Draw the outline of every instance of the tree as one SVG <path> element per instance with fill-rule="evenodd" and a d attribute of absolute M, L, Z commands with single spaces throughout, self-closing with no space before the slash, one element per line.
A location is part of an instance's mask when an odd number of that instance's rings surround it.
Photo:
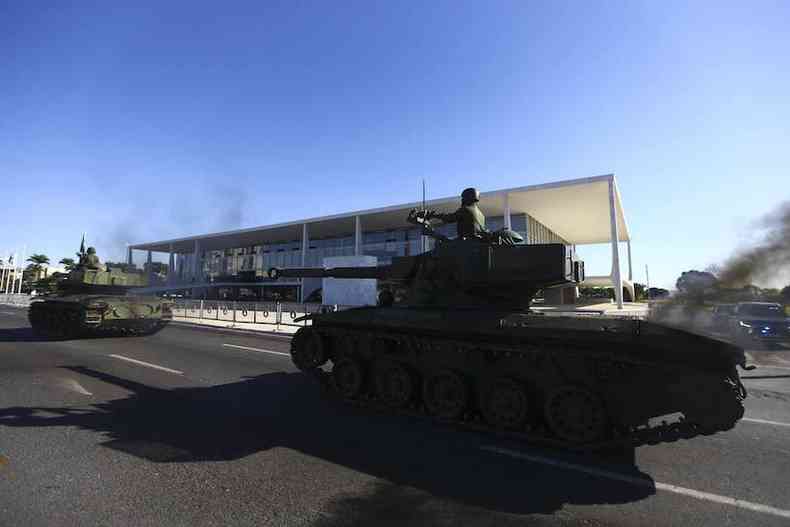
<path fill-rule="evenodd" d="M 37 280 L 41 279 L 41 275 L 42 269 L 44 272 L 44 277 L 46 277 L 47 273 L 46 267 L 43 267 L 51 262 L 46 255 L 42 254 L 33 254 L 26 260 L 32 264 L 27 268 L 34 272 Z"/>
<path fill-rule="evenodd" d="M 47 276 L 47 267 L 43 267 L 49 263 L 49 257 L 45 254 L 31 254 L 27 261 L 32 263 L 28 267 L 28 269 L 32 269 L 36 274 L 36 280 L 41 280 L 41 271 L 44 270 L 44 278 L 48 277 Z"/>
<path fill-rule="evenodd" d="M 635 301 L 642 300 L 647 298 L 647 287 L 643 284 L 635 282 L 633 283 L 635 296 Z"/>
<path fill-rule="evenodd" d="M 669 296 L 670 292 L 666 289 L 654 287 L 650 287 L 648 291 L 649 298 L 652 299 L 665 298 Z"/>
<path fill-rule="evenodd" d="M 790 285 L 786 286 L 781 290 L 780 295 L 783 300 L 786 304 L 790 304 Z"/>
<path fill-rule="evenodd" d="M 704 303 L 705 296 L 714 291 L 718 285 L 718 280 L 712 273 L 704 271 L 691 270 L 682 273 L 676 282 L 676 288 L 694 302 L 700 304 Z"/>
<path fill-rule="evenodd" d="M 76 261 L 72 258 L 62 258 L 59 262 L 59 264 L 63 265 L 66 271 L 70 271 L 74 270 L 76 266 Z"/>

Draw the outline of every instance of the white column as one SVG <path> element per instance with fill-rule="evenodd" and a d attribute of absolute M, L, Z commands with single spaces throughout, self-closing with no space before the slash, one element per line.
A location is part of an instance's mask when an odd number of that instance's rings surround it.
<path fill-rule="evenodd" d="M 615 299 L 617 303 L 618 309 L 622 309 L 623 305 L 623 285 L 620 271 L 619 256 L 619 237 L 616 207 L 616 200 L 614 176 L 611 176 L 608 184 L 610 219 L 611 238 L 612 250 L 612 279 L 615 290 Z"/>
<path fill-rule="evenodd" d="M 309 246 L 309 240 L 308 225 L 305 223 L 303 223 L 302 228 L 302 236 L 301 243 L 302 241 L 301 254 L 301 266 L 305 268 L 307 261 L 307 253 Z M 304 279 L 300 279 L 300 302 L 304 302 L 305 298 Z"/>
<path fill-rule="evenodd" d="M 628 280 L 633 282 L 632 268 L 631 247 L 630 238 L 627 242 L 627 246 L 628 268 Z"/>
<path fill-rule="evenodd" d="M 302 226 L 302 236 L 301 243 L 302 241 L 301 254 L 301 266 L 303 267 L 306 265 L 307 253 L 309 246 L 309 241 L 308 226 L 305 222 Z"/>
<path fill-rule="evenodd" d="M 354 255 L 358 256 L 362 255 L 362 233 L 361 218 L 358 214 L 355 218 L 355 250 Z"/>
<path fill-rule="evenodd" d="M 167 277 L 167 283 L 170 284 L 174 281 L 174 273 L 175 261 L 173 249 L 173 245 L 171 243 L 169 246 L 169 257 Z"/>
<path fill-rule="evenodd" d="M 503 217 L 504 215 L 504 228 L 510 231 L 512 227 L 511 218 L 511 209 L 509 199 L 509 194 L 505 193 L 503 197 L 504 212 Z"/>

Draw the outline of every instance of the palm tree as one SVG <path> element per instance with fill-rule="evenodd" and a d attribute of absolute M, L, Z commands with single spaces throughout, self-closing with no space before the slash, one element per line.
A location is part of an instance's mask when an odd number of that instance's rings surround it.
<path fill-rule="evenodd" d="M 66 271 L 72 271 L 75 267 L 75 260 L 72 258 L 62 258 L 59 262 L 59 264 L 63 265 Z"/>
<path fill-rule="evenodd" d="M 28 268 L 32 271 L 36 273 L 36 278 L 38 281 L 41 277 L 41 271 L 44 270 L 44 275 L 46 279 L 47 269 L 43 266 L 50 263 L 49 259 L 46 255 L 42 254 L 33 254 L 26 260 L 32 264 Z"/>

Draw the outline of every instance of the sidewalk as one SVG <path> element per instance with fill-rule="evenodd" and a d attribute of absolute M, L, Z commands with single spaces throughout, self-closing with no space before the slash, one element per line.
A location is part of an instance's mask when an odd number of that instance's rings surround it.
<path fill-rule="evenodd" d="M 174 323 L 211 328 L 237 330 L 250 331 L 250 332 L 274 334 L 291 337 L 301 326 L 280 324 L 279 327 L 274 324 L 235 322 L 219 320 L 211 320 L 195 318 L 174 317 L 172 321 Z"/>
<path fill-rule="evenodd" d="M 32 298 L 26 294 L 0 294 L 0 304 L 5 305 L 10 305 L 20 307 L 28 307 Z"/>

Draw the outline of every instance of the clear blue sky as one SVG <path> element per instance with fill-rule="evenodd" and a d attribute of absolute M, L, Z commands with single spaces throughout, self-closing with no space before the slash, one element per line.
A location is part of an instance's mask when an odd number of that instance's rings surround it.
<path fill-rule="evenodd" d="M 609 173 L 617 174 L 632 235 L 636 279 L 644 280 L 644 264 L 649 262 L 652 283 L 671 287 L 681 271 L 718 262 L 749 238 L 748 223 L 790 196 L 790 3 L 784 2 L 567 2 L 269 2 L 159 2 L 151 3 L 92 2 L 4 2 L 0 8 L 0 171 L 2 210 L 0 251 L 23 245 L 56 259 L 73 254 L 83 230 L 104 259 L 122 259 L 123 244 L 287 220 L 416 200 L 421 178 L 426 178 L 430 197 L 452 195 L 472 184 L 484 190 Z M 592 273 L 607 272 L 608 249 L 601 247 L 582 252 Z"/>

